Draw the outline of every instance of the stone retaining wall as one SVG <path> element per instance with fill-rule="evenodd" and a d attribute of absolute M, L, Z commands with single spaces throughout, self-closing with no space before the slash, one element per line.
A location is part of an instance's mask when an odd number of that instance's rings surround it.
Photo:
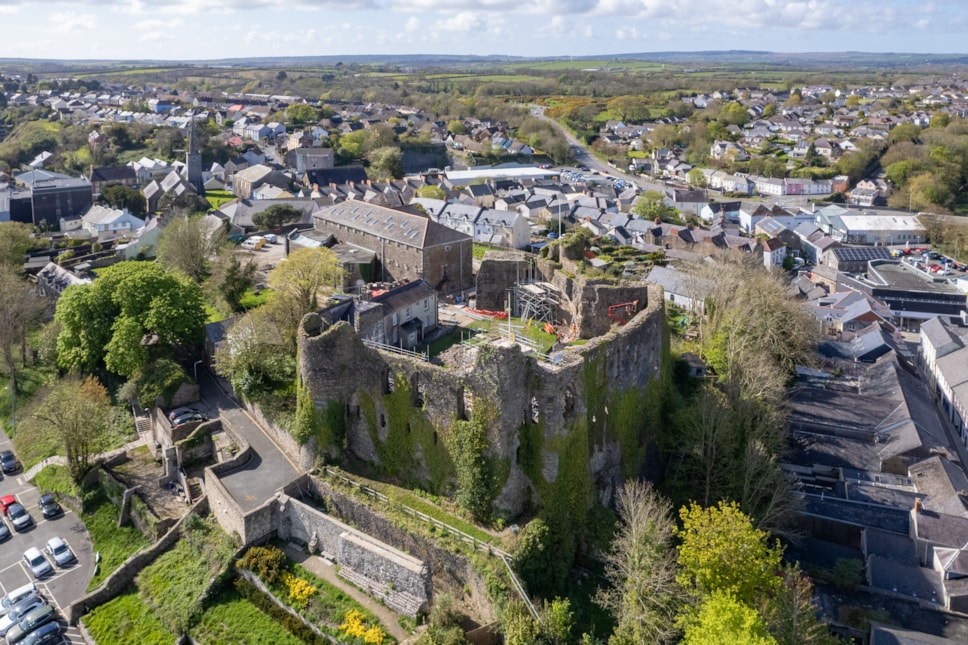
<path fill-rule="evenodd" d="M 208 499 L 203 497 L 160 539 L 150 547 L 131 556 L 97 588 L 63 608 L 63 612 L 69 624 L 74 625 L 81 616 L 113 599 L 124 591 L 134 580 L 141 570 L 174 545 L 179 538 L 181 525 L 190 514 L 206 515 L 209 509 Z"/>
<path fill-rule="evenodd" d="M 432 595 L 431 571 L 425 563 L 348 525 L 325 513 L 285 494 L 278 494 L 277 536 L 281 539 L 297 541 L 336 560 L 341 568 L 347 568 L 376 584 L 417 600 L 415 608 L 401 606 L 392 608 L 403 613 L 414 615 L 421 609 L 426 609 Z"/>

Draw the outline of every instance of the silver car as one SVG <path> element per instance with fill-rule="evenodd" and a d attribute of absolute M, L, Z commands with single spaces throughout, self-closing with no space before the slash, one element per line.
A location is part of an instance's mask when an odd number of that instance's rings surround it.
<path fill-rule="evenodd" d="M 21 618 L 30 611 L 42 605 L 47 604 L 46 599 L 38 593 L 32 593 L 32 594 L 15 604 L 6 615 L 0 618 L 0 636 L 5 637 L 7 633 L 14 625 L 18 624 Z"/>
<path fill-rule="evenodd" d="M 35 578 L 40 578 L 52 572 L 52 568 L 49 562 L 40 550 L 35 547 L 31 547 L 23 554 L 23 560 L 27 567 L 31 571 Z"/>
<path fill-rule="evenodd" d="M 66 542 L 58 536 L 49 539 L 46 544 L 44 550 L 54 561 L 59 567 L 65 567 L 77 558 Z"/>
<path fill-rule="evenodd" d="M 24 507 L 18 503 L 9 505 L 7 514 L 13 525 L 17 531 L 22 531 L 34 524 L 32 518 Z"/>

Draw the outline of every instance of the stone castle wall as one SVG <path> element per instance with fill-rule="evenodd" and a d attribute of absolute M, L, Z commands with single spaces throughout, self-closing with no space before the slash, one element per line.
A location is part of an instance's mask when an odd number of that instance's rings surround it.
<path fill-rule="evenodd" d="M 559 364 L 544 362 L 514 346 L 489 345 L 479 348 L 472 369 L 448 368 L 365 347 L 350 326 L 342 322 L 324 330 L 307 315 L 300 336 L 300 373 L 319 410 L 338 404 L 345 412 L 346 449 L 356 458 L 379 464 L 379 442 L 386 442 L 392 414 L 402 413 L 388 408 L 384 399 L 399 378 L 409 389 L 412 404 L 406 415 L 417 409 L 434 428 L 434 445 L 438 435 L 445 438 L 456 420 L 469 419 L 478 405 L 488 411 L 488 443 L 491 457 L 510 464 L 508 479 L 494 505 L 503 513 L 513 517 L 525 508 L 538 483 L 523 472 L 518 457 L 522 428 L 540 427 L 544 445 L 557 440 L 577 424 L 587 424 L 590 435 L 601 439 L 589 447 L 589 467 L 600 497 L 605 502 L 621 479 L 622 447 L 606 434 L 610 398 L 629 392 L 641 394 L 661 372 L 667 340 L 661 289 L 643 283 L 627 286 L 571 280 L 558 274 L 552 276 L 572 303 L 577 303 L 575 322 L 582 338 L 592 335 L 586 344 L 561 350 Z M 625 326 L 616 326 L 607 314 L 609 305 L 638 300 L 637 313 Z M 556 480 L 558 454 L 552 449 L 543 449 L 541 475 L 548 483 Z M 365 404 L 374 407 L 372 415 L 365 414 Z M 490 274 L 511 276 L 511 269 Z"/>

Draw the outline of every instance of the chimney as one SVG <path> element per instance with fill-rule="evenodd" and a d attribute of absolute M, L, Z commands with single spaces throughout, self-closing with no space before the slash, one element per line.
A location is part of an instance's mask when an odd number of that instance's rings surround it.
<path fill-rule="evenodd" d="M 923 509 L 922 502 L 920 497 L 916 497 L 914 501 L 914 509 L 915 513 L 920 513 Z"/>

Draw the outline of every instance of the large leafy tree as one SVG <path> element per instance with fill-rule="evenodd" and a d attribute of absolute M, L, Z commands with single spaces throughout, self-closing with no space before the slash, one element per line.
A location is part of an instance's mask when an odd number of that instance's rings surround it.
<path fill-rule="evenodd" d="M 101 191 L 101 200 L 113 208 L 127 208 L 132 214 L 139 215 L 144 215 L 147 211 L 147 203 L 145 198 L 141 191 L 119 183 L 105 185 Z"/>
<path fill-rule="evenodd" d="M 647 483 L 629 481 L 619 491 L 616 505 L 620 520 L 619 528 L 608 553 L 605 557 L 605 574 L 610 584 L 599 592 L 596 601 L 610 611 L 617 623 L 610 641 L 610 645 L 635 645 L 641 643 L 669 643 L 676 633 L 674 617 L 684 597 L 676 580 L 675 550 L 672 545 L 675 526 L 671 505 Z"/>
<path fill-rule="evenodd" d="M 275 293 L 269 305 L 273 319 L 283 337 L 294 344 L 296 326 L 304 315 L 318 309 L 321 296 L 326 296 L 342 286 L 342 270 L 334 253 L 325 247 L 318 248 L 302 248 L 294 251 L 268 275 L 268 280 Z"/>
<path fill-rule="evenodd" d="M 55 319 L 62 325 L 58 340 L 58 364 L 65 369 L 92 372 L 103 362 L 107 369 L 120 375 L 129 376 L 144 368 L 155 357 L 168 353 L 177 346 L 190 347 L 201 343 L 206 318 L 201 288 L 191 281 L 168 272 L 159 264 L 139 262 L 124 262 L 105 269 L 93 284 L 70 286 L 59 299 Z"/>
<path fill-rule="evenodd" d="M 782 552 L 778 544 L 770 544 L 768 533 L 753 527 L 750 519 L 735 502 L 721 502 L 714 507 L 704 508 L 694 503 L 680 510 L 681 528 L 676 530 L 680 539 L 679 558 L 680 571 L 676 580 L 698 598 L 706 598 L 716 591 L 732 594 L 738 601 L 755 606 L 758 600 L 775 595 L 783 583 L 778 574 L 781 568 Z"/>
<path fill-rule="evenodd" d="M 295 375 L 295 362 L 292 355 L 284 350 L 278 332 L 265 309 L 259 309 L 245 315 L 228 330 L 225 341 L 215 354 L 214 361 L 217 372 L 230 380 L 236 392 L 249 399 L 257 398 L 274 390 L 277 386 L 291 382 Z"/>
<path fill-rule="evenodd" d="M 777 641 L 770 635 L 762 618 L 756 610 L 743 603 L 727 592 L 718 591 L 703 601 L 694 617 L 686 623 L 682 644 L 690 645 L 776 645 Z"/>
<path fill-rule="evenodd" d="M 18 222 L 1 222 L 0 227 L 0 264 L 13 266 L 19 270 L 23 265 L 25 254 L 34 246 L 31 227 L 27 224 Z"/>
<path fill-rule="evenodd" d="M 300 220 L 302 216 L 302 211 L 288 204 L 275 204 L 253 216 L 253 222 L 256 227 L 261 230 L 275 229 Z"/>

